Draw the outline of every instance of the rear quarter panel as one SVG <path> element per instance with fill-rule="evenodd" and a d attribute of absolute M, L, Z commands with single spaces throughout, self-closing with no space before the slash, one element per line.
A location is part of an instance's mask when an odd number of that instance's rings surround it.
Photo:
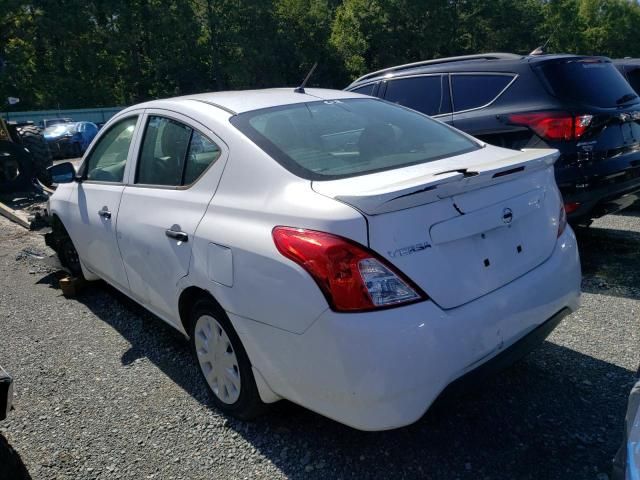
<path fill-rule="evenodd" d="M 275 226 L 282 225 L 326 231 L 349 238 L 363 244 L 367 243 L 366 222 L 363 216 L 351 207 L 315 193 L 311 188 L 311 182 L 294 176 L 238 132 L 229 131 L 229 136 L 224 137 L 230 148 L 229 159 L 219 186 L 196 232 L 189 276 L 182 286 L 195 285 L 208 290 L 227 312 L 295 333 L 303 333 L 329 306 L 320 290 L 308 273 L 278 252 L 272 239 L 272 231 Z M 216 261 L 226 263 L 220 270 L 214 265 Z"/>

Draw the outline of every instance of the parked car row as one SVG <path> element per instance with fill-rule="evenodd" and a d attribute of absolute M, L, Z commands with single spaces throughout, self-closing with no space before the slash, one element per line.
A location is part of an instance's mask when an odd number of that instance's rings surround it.
<path fill-rule="evenodd" d="M 346 90 L 374 96 L 423 112 L 491 144 L 514 149 L 533 148 L 555 148 L 561 153 L 555 165 L 556 179 L 563 196 L 566 213 L 572 224 L 589 224 L 592 219 L 629 206 L 640 197 L 640 105 L 638 95 L 631 86 L 638 87 L 639 63 L 633 60 L 617 61 L 615 65 L 607 58 L 570 55 L 518 55 L 503 52 L 425 61 L 385 69 L 365 75 L 351 84 Z M 629 82 L 617 71 L 616 66 L 625 74 Z"/>

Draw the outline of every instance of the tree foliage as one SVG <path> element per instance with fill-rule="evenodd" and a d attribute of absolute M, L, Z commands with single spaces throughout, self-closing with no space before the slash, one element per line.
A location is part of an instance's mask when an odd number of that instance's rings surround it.
<path fill-rule="evenodd" d="M 7 64 L 0 82 L 0 98 L 15 96 L 22 98 L 21 109 L 124 105 L 155 98 L 213 90 L 297 85 L 316 61 L 319 65 L 310 84 L 341 89 L 358 74 L 401 63 L 437 57 L 492 51 L 526 53 L 547 42 L 549 51 L 619 56 L 640 56 L 640 40 L 634 33 L 640 22 L 640 4 L 631 0 L 26 0 L 1 0 L 0 5 L 0 55 Z"/>

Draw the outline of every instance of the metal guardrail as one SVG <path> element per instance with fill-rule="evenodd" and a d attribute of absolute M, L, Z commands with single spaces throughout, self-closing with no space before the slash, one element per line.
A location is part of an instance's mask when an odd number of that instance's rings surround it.
<path fill-rule="evenodd" d="M 27 111 L 7 111 L 0 113 L 4 120 L 21 122 L 26 121 L 31 121 L 38 123 L 44 119 L 49 119 L 65 117 L 71 118 L 75 121 L 88 121 L 96 123 L 104 123 L 114 115 L 126 107 L 107 107 L 105 108 L 93 108 L 77 109 L 55 110 Z"/>

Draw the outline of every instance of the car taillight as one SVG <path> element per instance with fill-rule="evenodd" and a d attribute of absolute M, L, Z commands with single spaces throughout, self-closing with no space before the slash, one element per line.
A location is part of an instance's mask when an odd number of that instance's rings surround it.
<path fill-rule="evenodd" d="M 567 217 L 566 213 L 565 206 L 561 204 L 560 208 L 558 225 L 557 238 L 559 238 L 564 232 L 566 228 L 567 224 Z"/>
<path fill-rule="evenodd" d="M 365 311 L 415 302 L 426 299 L 426 295 L 408 279 L 385 260 L 369 249 L 351 240 L 324 232 L 288 227 L 275 227 L 272 233 L 275 244 L 280 253 L 298 264 L 308 272 L 322 291 L 333 310 L 343 312 Z"/>
<path fill-rule="evenodd" d="M 564 209 L 566 213 L 566 214 L 570 214 L 574 212 L 579 208 L 581 204 L 578 202 L 569 202 L 564 204 Z"/>
<path fill-rule="evenodd" d="M 541 137 L 553 141 L 570 141 L 579 139 L 585 132 L 591 123 L 593 115 L 579 115 L 575 116 L 565 112 L 533 112 L 531 113 L 522 113 L 508 115 L 509 123 L 516 125 L 522 125 L 530 128 Z"/>

